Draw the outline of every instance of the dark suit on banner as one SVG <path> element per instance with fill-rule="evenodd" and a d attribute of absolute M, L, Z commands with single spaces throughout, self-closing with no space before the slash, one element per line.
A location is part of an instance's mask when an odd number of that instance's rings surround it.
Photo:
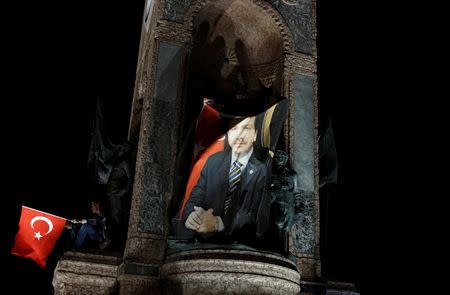
<path fill-rule="evenodd" d="M 185 220 L 194 209 L 194 206 L 201 207 L 205 209 L 212 208 L 214 215 L 220 217 L 223 223 L 224 227 L 223 231 L 205 235 L 208 236 L 214 235 L 229 236 L 237 232 L 242 232 L 253 237 L 262 235 L 266 228 L 269 217 L 266 208 L 270 205 L 265 192 L 267 171 L 266 166 L 257 159 L 253 152 L 241 174 L 240 184 L 235 193 L 232 209 L 232 213 L 224 217 L 224 202 L 228 192 L 228 183 L 231 160 L 231 151 L 223 151 L 215 154 L 209 157 L 201 173 L 198 183 L 194 188 L 186 205 L 183 219 Z"/>
<path fill-rule="evenodd" d="M 194 237 L 215 243 L 222 243 L 234 242 L 251 243 L 263 234 L 267 228 L 270 212 L 270 200 L 267 200 L 266 188 L 267 168 L 254 156 L 254 145 L 258 133 L 255 123 L 255 116 L 243 118 L 236 118 L 229 122 L 229 128 L 226 135 L 227 148 L 223 151 L 210 156 L 204 166 L 198 181 L 192 191 L 184 208 L 184 212 L 180 219 L 173 220 L 176 234 L 180 239 L 188 239 Z"/>

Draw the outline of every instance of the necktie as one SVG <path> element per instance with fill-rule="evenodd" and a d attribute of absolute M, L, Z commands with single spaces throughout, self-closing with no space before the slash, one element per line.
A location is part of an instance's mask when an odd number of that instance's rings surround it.
<path fill-rule="evenodd" d="M 224 214 L 227 215 L 227 214 L 230 210 L 232 206 L 232 198 L 239 184 L 240 180 L 241 172 L 241 167 L 244 165 L 237 160 L 232 164 L 232 166 L 229 173 L 229 180 L 228 193 L 225 199 L 224 204 Z"/>

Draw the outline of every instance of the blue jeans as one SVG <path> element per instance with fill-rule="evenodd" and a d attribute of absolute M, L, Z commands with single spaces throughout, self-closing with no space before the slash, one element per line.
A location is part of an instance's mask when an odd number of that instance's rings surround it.
<path fill-rule="evenodd" d="M 85 241 L 86 237 L 94 241 L 99 241 L 100 239 L 99 235 L 93 226 L 87 223 L 84 223 L 80 228 L 77 234 L 74 242 L 75 246 L 76 249 L 80 249 L 83 245 Z"/>

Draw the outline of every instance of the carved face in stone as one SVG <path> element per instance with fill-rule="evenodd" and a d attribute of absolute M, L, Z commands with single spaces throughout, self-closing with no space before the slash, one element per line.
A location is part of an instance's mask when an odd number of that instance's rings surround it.
<path fill-rule="evenodd" d="M 247 154 L 250 150 L 253 144 L 256 139 L 257 132 L 255 126 L 255 117 L 248 117 L 237 124 L 231 127 L 227 132 L 228 142 L 232 150 L 233 154 L 239 158 Z"/>
<path fill-rule="evenodd" d="M 288 154 L 284 151 L 280 150 L 276 150 L 276 152 L 274 156 L 274 160 L 275 164 L 278 168 L 285 167 L 287 164 L 288 158 Z"/>

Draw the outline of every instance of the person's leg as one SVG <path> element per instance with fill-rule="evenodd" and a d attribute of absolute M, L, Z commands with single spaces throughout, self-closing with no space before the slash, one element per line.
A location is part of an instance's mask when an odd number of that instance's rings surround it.
<path fill-rule="evenodd" d="M 80 249 L 83 244 L 87 234 L 86 224 L 83 224 L 78 231 L 78 233 L 77 233 L 74 241 L 75 247 L 76 249 Z"/>
<path fill-rule="evenodd" d="M 83 224 L 80 229 L 75 240 L 75 245 L 76 249 L 80 249 L 84 243 L 85 240 L 87 236 L 92 240 L 97 241 L 99 240 L 99 238 L 98 234 L 94 228 L 89 224 Z"/>
<path fill-rule="evenodd" d="M 87 232 L 87 234 L 90 240 L 93 241 L 100 241 L 100 236 L 96 229 L 93 226 L 89 225 Z"/>

